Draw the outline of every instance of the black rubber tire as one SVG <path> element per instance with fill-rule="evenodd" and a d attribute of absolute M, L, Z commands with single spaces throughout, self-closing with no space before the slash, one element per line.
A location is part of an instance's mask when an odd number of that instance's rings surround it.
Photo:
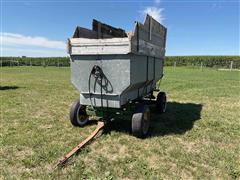
<path fill-rule="evenodd" d="M 149 107 L 145 105 L 140 105 L 135 112 L 132 117 L 132 134 L 136 137 L 141 138 L 145 138 L 147 135 L 149 130 L 150 118 L 150 111 Z"/>
<path fill-rule="evenodd" d="M 167 105 L 167 100 L 166 93 L 164 92 L 159 92 L 157 96 L 156 104 L 156 108 L 158 112 L 163 113 L 166 111 Z"/>
<path fill-rule="evenodd" d="M 80 104 L 80 102 L 79 97 L 72 105 L 70 109 L 70 121 L 72 124 L 72 125 L 81 127 L 85 126 L 88 122 L 89 121 L 88 117 L 89 118 L 86 112 L 86 106 Z M 82 116 L 81 118 L 79 117 Z"/>

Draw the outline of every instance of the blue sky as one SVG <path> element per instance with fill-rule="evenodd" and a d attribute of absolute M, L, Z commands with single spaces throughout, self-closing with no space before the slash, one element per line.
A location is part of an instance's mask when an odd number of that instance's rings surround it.
<path fill-rule="evenodd" d="M 116 27 L 120 27 L 128 31 L 132 30 L 134 25 L 134 21 L 138 21 L 143 22 L 145 13 L 150 13 L 165 26 L 168 27 L 166 55 L 240 55 L 239 42 L 240 42 L 239 31 L 239 20 L 240 16 L 239 7 L 239 0 L 205 0 L 201 1 L 197 0 L 151 0 L 153 1 L 121 0 L 116 1 L 110 0 L 101 1 L 59 0 L 1 0 L 1 56 L 66 56 L 65 43 L 67 38 L 71 37 L 77 25 L 84 27 L 91 28 L 91 23 L 93 18 Z"/>

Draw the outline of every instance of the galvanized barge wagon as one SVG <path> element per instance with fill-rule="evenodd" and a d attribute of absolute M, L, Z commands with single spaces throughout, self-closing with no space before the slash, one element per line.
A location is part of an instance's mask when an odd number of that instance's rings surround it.
<path fill-rule="evenodd" d="M 165 27 L 148 15 L 147 15 L 143 24 L 136 22 L 133 32 L 126 33 L 124 30 L 107 25 L 93 19 L 92 30 L 80 27 L 77 27 L 72 38 L 68 39 L 68 52 L 70 56 L 71 66 L 71 81 L 80 93 L 80 97 L 73 104 L 70 111 L 70 119 L 72 124 L 76 126 L 83 126 L 88 122 L 89 116 L 94 115 L 99 117 L 106 122 L 119 116 L 121 119 L 126 118 L 132 118 L 132 134 L 138 137 L 143 137 L 147 135 L 149 127 L 150 117 L 150 111 L 148 106 L 144 100 L 148 99 L 155 103 L 158 111 L 163 113 L 166 109 L 166 94 L 160 91 L 154 101 L 153 91 L 157 90 L 156 84 L 163 76 L 163 66 L 165 54 L 166 38 L 167 31 Z"/>

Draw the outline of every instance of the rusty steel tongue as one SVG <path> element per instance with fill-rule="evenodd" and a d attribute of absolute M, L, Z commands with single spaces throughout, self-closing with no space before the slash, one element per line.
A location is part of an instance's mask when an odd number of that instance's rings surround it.
<path fill-rule="evenodd" d="M 95 137 L 98 133 L 104 126 L 104 122 L 102 121 L 98 121 L 97 127 L 96 128 L 92 133 L 91 135 L 87 137 L 84 141 L 81 142 L 67 154 L 61 159 L 59 161 L 55 166 L 55 168 L 62 166 L 66 163 L 68 159 L 74 155 L 78 150 L 83 147 Z"/>

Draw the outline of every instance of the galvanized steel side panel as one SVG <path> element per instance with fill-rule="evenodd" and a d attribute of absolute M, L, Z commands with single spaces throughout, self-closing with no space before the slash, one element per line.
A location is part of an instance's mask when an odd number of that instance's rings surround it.
<path fill-rule="evenodd" d="M 108 86 L 107 90 L 103 89 L 102 91 L 104 99 L 104 106 L 115 107 L 120 107 L 120 95 L 130 84 L 130 62 L 129 55 L 103 55 L 99 56 L 95 55 L 87 56 L 83 56 L 71 56 L 71 78 L 73 85 L 79 90 L 81 94 L 80 99 L 81 99 L 81 103 L 87 105 L 91 105 L 89 93 L 89 87 L 88 82 L 90 73 L 94 65 L 99 65 L 102 69 L 104 74 L 108 81 Z M 101 95 L 100 97 L 101 90 L 100 85 L 95 81 L 94 77 L 91 77 L 90 84 L 91 92 L 93 95 L 91 96 L 93 105 L 100 106 L 100 101 Z"/>
<path fill-rule="evenodd" d="M 101 89 L 99 83 L 98 85 L 92 76 L 91 78 L 90 85 L 91 89 L 90 90 L 92 94 L 91 96 L 91 100 L 90 102 L 88 79 L 89 79 L 89 75 L 94 65 L 97 65 L 101 67 L 107 79 L 109 84 L 107 89 L 103 90 L 103 107 L 110 107 L 119 108 L 130 100 L 134 100 L 135 99 L 143 96 L 149 93 L 154 89 L 156 85 L 156 81 L 162 77 L 163 69 L 163 60 L 156 58 L 131 54 L 128 55 L 104 55 L 98 56 L 94 55 L 88 56 L 71 56 L 71 72 L 72 82 L 75 86 L 80 92 L 80 99 L 82 104 L 87 105 L 101 106 Z"/>
<path fill-rule="evenodd" d="M 156 82 L 162 77 L 163 73 L 163 59 L 155 58 L 146 56 L 142 56 L 133 54 L 131 56 L 131 66 L 130 70 L 131 72 L 130 74 L 131 84 L 121 95 L 121 104 L 126 104 L 129 100 L 133 100 L 137 98 L 140 98 L 146 95 L 155 89 L 156 85 Z"/>

